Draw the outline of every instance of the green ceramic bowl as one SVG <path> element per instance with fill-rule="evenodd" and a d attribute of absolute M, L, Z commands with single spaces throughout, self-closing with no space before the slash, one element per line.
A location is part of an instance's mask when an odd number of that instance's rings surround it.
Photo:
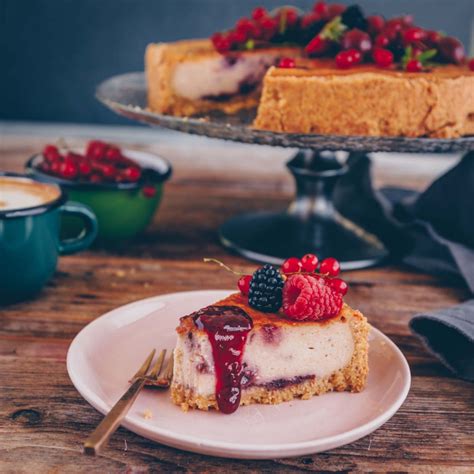
<path fill-rule="evenodd" d="M 147 197 L 142 193 L 143 181 L 135 183 L 80 183 L 51 176 L 40 171 L 37 166 L 42 159 L 41 154 L 34 155 L 26 164 L 26 171 L 37 180 L 58 184 L 67 194 L 69 199 L 86 204 L 92 209 L 97 217 L 99 228 L 96 243 L 108 243 L 124 241 L 132 238 L 143 232 L 150 222 L 161 201 L 164 183 L 170 176 L 172 172 L 171 165 L 164 159 L 156 155 L 146 152 L 123 149 L 124 155 L 136 161 L 146 171 L 147 183 L 155 186 L 156 192 L 153 197 Z M 79 223 L 73 218 L 64 217 L 61 222 L 63 236 L 77 235 Z"/>

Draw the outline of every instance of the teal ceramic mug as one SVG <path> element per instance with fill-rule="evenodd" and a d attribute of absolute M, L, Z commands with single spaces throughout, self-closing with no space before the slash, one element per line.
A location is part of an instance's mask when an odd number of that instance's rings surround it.
<path fill-rule="evenodd" d="M 38 293 L 53 275 L 57 265 L 58 255 L 73 253 L 87 248 L 97 236 L 97 221 L 93 212 L 85 205 L 67 201 L 66 194 L 56 185 L 37 182 L 25 176 L 12 173 L 0 173 L 0 306 L 27 299 Z M 60 241 L 60 217 L 65 214 L 79 217 L 83 223 L 82 232 L 76 237 Z"/>

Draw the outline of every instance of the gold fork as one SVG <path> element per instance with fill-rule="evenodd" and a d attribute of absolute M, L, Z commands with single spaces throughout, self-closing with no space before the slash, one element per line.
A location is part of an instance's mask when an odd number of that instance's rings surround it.
<path fill-rule="evenodd" d="M 137 397 L 141 389 L 146 385 L 150 385 L 163 388 L 167 388 L 170 386 L 173 369 L 173 353 L 171 356 L 166 367 L 161 376 L 160 375 L 166 353 L 166 349 L 161 351 L 157 359 L 150 372 L 147 374 L 149 368 L 156 352 L 154 348 L 130 382 L 131 385 L 121 398 L 116 403 L 102 421 L 84 443 L 84 454 L 96 455 L 106 443 L 119 426 L 121 422 Z"/>

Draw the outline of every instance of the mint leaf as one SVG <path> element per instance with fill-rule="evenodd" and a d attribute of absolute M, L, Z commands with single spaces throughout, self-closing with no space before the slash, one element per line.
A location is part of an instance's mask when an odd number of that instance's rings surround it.
<path fill-rule="evenodd" d="M 248 50 L 253 50 L 255 47 L 255 43 L 253 39 L 250 39 L 246 41 L 245 45 L 245 49 Z"/>
<path fill-rule="evenodd" d="M 341 16 L 337 16 L 332 20 L 325 25 L 321 31 L 319 35 L 321 38 L 334 41 L 339 42 L 344 33 L 347 29 L 347 26 L 342 23 Z"/>
<path fill-rule="evenodd" d="M 437 54 L 437 50 L 435 49 L 429 49 L 419 54 L 417 58 L 422 64 L 426 64 L 429 59 L 433 58 Z"/>
<path fill-rule="evenodd" d="M 413 52 L 413 48 L 410 46 L 409 46 L 405 48 L 405 52 L 402 58 L 401 59 L 401 64 L 403 69 L 405 69 L 407 64 L 412 58 Z"/>
<path fill-rule="evenodd" d="M 287 11 L 285 8 L 281 8 L 279 13 L 279 32 L 280 34 L 284 34 L 286 30 L 287 22 Z"/>

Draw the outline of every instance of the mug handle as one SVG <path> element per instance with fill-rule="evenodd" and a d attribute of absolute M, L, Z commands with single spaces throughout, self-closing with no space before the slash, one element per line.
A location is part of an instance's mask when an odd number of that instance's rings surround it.
<path fill-rule="evenodd" d="M 85 249 L 90 246 L 96 237 L 98 232 L 98 224 L 96 216 L 90 208 L 80 203 L 69 201 L 60 208 L 61 213 L 73 215 L 80 217 L 84 223 L 84 230 L 76 237 L 63 240 L 59 243 L 59 253 L 63 255 L 71 254 Z"/>

